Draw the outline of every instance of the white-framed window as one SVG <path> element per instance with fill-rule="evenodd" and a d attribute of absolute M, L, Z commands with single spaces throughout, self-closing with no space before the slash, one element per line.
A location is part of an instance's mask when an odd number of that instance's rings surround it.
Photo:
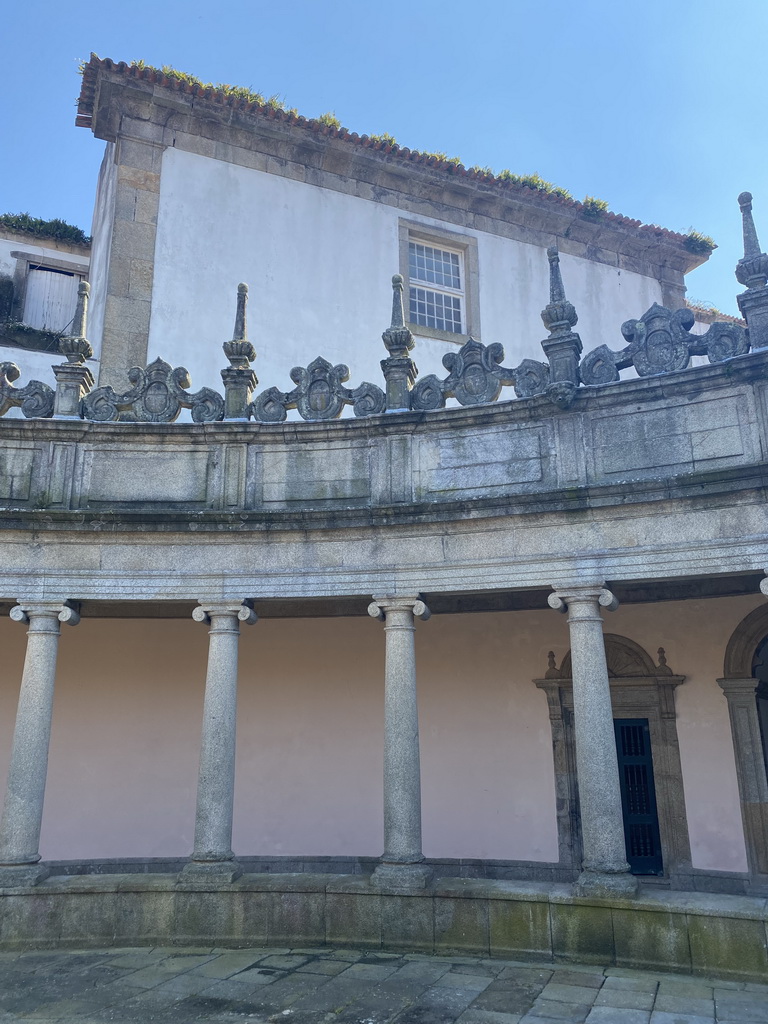
<path fill-rule="evenodd" d="M 470 335 L 480 341 L 479 302 L 479 275 L 477 239 L 471 235 L 464 235 L 441 226 L 425 224 L 401 218 L 399 224 L 400 272 L 405 280 L 405 309 L 409 327 L 416 336 L 442 340 L 460 346 Z"/>
<path fill-rule="evenodd" d="M 409 242 L 409 318 L 411 323 L 440 331 L 458 334 L 464 334 L 465 315 L 464 258 L 463 252 L 438 247 L 412 238 Z"/>

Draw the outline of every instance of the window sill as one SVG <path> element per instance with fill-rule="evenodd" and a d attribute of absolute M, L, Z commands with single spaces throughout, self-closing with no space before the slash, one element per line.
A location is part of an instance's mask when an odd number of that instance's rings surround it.
<path fill-rule="evenodd" d="M 407 327 L 416 338 L 424 338 L 449 342 L 459 347 L 465 344 L 471 335 L 461 334 L 436 329 L 408 322 Z M 476 336 L 474 340 L 480 340 Z"/>

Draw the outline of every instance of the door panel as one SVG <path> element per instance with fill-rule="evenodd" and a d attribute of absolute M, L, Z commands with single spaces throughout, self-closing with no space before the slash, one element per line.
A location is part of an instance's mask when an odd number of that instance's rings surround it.
<path fill-rule="evenodd" d="M 627 855 L 632 874 L 663 874 L 663 866 L 654 780 L 649 728 L 647 719 L 616 719 L 614 723 L 616 739 Z"/>

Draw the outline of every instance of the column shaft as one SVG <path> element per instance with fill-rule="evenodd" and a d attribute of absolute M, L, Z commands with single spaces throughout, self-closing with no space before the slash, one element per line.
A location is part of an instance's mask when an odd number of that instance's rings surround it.
<path fill-rule="evenodd" d="M 414 632 L 414 615 L 426 618 L 429 614 L 424 603 L 415 598 L 403 599 L 377 599 L 369 608 L 369 614 L 385 620 L 385 717 L 384 740 L 384 831 L 385 849 L 381 863 L 374 873 L 379 880 L 395 888 L 424 887 L 432 871 L 422 863 L 420 758 Z"/>
<path fill-rule="evenodd" d="M 584 894 L 627 895 L 636 892 L 637 885 L 627 862 L 614 727 L 600 607 L 614 608 L 618 604 L 607 590 L 595 587 L 562 589 L 549 597 L 550 605 L 557 608 L 567 606 L 571 646 L 576 759 L 583 847 L 583 871 L 577 883 L 577 891 Z"/>
<path fill-rule="evenodd" d="M 10 616 L 17 621 L 29 622 L 25 660 L 17 710 L 5 799 L 0 829 L 0 879 L 7 884 L 30 884 L 47 877 L 48 870 L 37 865 L 40 859 L 39 846 L 47 773 L 58 643 L 61 621 L 75 625 L 79 618 L 73 609 L 57 604 L 15 605 Z"/>
<path fill-rule="evenodd" d="M 208 660 L 204 701 L 195 829 L 194 850 L 185 871 L 210 873 L 235 878 L 240 874 L 232 849 L 232 829 L 234 797 L 239 621 L 254 622 L 257 616 L 245 604 L 231 605 L 203 605 L 193 610 L 195 620 L 210 622 Z"/>

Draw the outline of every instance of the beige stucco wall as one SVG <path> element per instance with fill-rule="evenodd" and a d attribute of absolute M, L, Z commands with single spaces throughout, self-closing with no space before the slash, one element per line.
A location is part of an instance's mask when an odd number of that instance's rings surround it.
<path fill-rule="evenodd" d="M 207 644 L 206 629 L 190 621 L 84 619 L 76 629 L 63 629 L 42 843 L 43 856 L 50 859 L 133 856 L 184 856 L 191 850 L 199 736 Z M 383 630 L 377 622 L 361 619 L 263 620 L 242 634 L 234 847 L 240 854 L 378 855 L 382 847 L 381 804 Z M 416 627 L 423 772 L 424 846 L 426 855 L 556 861 L 557 846 L 550 730 L 545 697 L 530 681 L 543 674 L 550 647 L 560 659 L 568 647 L 565 617 L 543 611 L 436 616 Z M 746 870 L 727 706 L 717 683 L 729 634 L 760 597 L 625 606 L 607 618 L 607 629 L 634 639 L 652 653 L 664 645 L 672 669 L 688 677 L 678 692 L 678 727 L 694 866 L 714 870 Z M 0 619 L 0 772 L 5 773 L 25 643 L 24 627 Z"/>

